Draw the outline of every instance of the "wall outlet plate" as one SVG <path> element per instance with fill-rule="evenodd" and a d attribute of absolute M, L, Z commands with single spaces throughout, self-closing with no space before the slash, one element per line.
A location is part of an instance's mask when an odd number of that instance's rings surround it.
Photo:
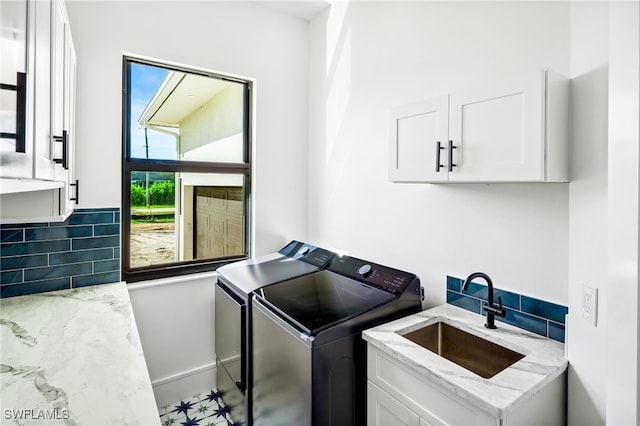
<path fill-rule="evenodd" d="M 597 326 L 597 308 L 598 290 L 597 288 L 593 288 L 583 283 L 582 290 L 582 315 L 584 319 L 595 327 Z"/>

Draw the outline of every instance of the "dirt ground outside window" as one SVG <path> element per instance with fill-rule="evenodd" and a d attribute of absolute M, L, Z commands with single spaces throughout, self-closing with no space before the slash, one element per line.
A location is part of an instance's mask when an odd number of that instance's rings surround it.
<path fill-rule="evenodd" d="M 138 267 L 156 264 L 168 263 L 176 261 L 176 253 L 175 222 L 139 222 L 137 223 L 131 223 L 131 267 Z"/>

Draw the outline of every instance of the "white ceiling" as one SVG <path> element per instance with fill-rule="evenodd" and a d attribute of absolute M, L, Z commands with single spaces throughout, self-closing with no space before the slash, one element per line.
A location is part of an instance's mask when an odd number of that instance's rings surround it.
<path fill-rule="evenodd" d="M 226 88 L 229 83 L 220 80 L 178 72 L 169 73 L 139 118 L 139 122 L 153 125 L 169 127 L 179 127 L 180 121 L 198 107 Z M 331 4 L 327 0 L 282 0 L 278 1 L 264 0 L 253 0 L 252 2 L 290 16 L 304 20 L 309 21 Z"/>
<path fill-rule="evenodd" d="M 285 0 L 281 1 L 257 0 L 254 2 L 294 17 L 309 21 L 324 9 L 330 5 L 329 1 L 319 0 Z"/>

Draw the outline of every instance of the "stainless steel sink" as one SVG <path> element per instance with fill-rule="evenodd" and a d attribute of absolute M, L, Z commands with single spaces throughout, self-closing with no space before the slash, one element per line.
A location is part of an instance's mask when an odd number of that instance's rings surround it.
<path fill-rule="evenodd" d="M 407 339 L 475 373 L 484 378 L 490 378 L 526 356 L 517 352 L 474 335 L 441 321 L 402 335 Z"/>

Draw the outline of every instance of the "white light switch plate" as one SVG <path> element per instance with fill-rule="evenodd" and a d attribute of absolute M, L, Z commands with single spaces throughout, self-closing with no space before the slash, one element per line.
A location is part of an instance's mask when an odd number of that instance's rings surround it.
<path fill-rule="evenodd" d="M 587 285 L 582 285 L 582 317 L 595 327 L 597 326 L 597 305 L 598 293 L 597 288 L 593 288 Z"/>

